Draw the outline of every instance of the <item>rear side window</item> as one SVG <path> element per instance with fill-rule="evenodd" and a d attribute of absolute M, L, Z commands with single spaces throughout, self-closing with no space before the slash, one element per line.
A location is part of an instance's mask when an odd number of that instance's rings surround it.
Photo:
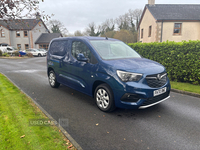
<path fill-rule="evenodd" d="M 51 43 L 50 49 L 50 53 L 53 55 L 64 56 L 66 54 L 66 50 L 68 41 L 55 41 Z"/>

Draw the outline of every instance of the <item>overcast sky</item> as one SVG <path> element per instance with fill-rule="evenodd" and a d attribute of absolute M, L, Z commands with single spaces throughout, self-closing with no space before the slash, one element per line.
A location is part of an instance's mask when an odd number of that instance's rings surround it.
<path fill-rule="evenodd" d="M 44 2 L 41 2 L 39 7 L 43 11 L 45 11 L 45 14 L 54 14 L 55 16 L 51 18 L 54 19 L 61 21 L 65 26 L 68 30 L 69 32 L 73 34 L 76 30 L 84 31 L 86 27 L 87 27 L 89 23 L 93 22 L 97 25 L 99 25 L 107 19 L 115 19 L 121 15 L 123 15 L 128 12 L 129 9 L 144 9 L 145 4 L 147 4 L 149 0 L 44 0 Z M 200 0 L 155 0 L 156 5 L 157 4 L 200 4 Z"/>

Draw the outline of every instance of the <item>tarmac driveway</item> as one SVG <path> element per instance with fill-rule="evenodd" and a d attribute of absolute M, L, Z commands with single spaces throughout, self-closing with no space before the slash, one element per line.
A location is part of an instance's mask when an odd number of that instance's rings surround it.
<path fill-rule="evenodd" d="M 92 98 L 88 96 L 64 86 L 61 85 L 58 89 L 54 89 L 49 86 L 46 71 L 46 57 L 39 58 L 21 59 L 14 60 L 10 59 L 0 59 L 0 72 L 4 73 L 9 78 L 32 98 L 56 120 L 63 119 L 68 119 L 69 123 L 64 129 L 78 142 L 83 149 L 88 150 L 114 150 L 118 149 L 137 150 L 144 149 L 161 150 L 200 150 L 200 99 L 198 98 L 171 92 L 171 98 L 160 104 L 143 110 L 132 110 L 118 109 L 111 113 L 105 113 L 100 111 L 96 106 Z"/>

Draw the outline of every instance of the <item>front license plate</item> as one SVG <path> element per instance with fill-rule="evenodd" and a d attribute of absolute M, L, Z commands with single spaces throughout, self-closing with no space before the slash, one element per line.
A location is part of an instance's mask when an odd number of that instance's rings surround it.
<path fill-rule="evenodd" d="M 154 96 L 155 96 L 165 93 L 167 89 L 167 87 L 163 87 L 165 88 L 159 89 L 154 91 Z"/>

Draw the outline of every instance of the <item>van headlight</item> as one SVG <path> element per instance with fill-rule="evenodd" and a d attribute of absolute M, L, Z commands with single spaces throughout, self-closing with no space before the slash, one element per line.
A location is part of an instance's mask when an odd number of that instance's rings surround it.
<path fill-rule="evenodd" d="M 117 74 L 120 79 L 124 82 L 133 81 L 139 81 L 142 77 L 143 74 L 136 73 L 126 72 L 118 70 L 117 69 Z"/>

